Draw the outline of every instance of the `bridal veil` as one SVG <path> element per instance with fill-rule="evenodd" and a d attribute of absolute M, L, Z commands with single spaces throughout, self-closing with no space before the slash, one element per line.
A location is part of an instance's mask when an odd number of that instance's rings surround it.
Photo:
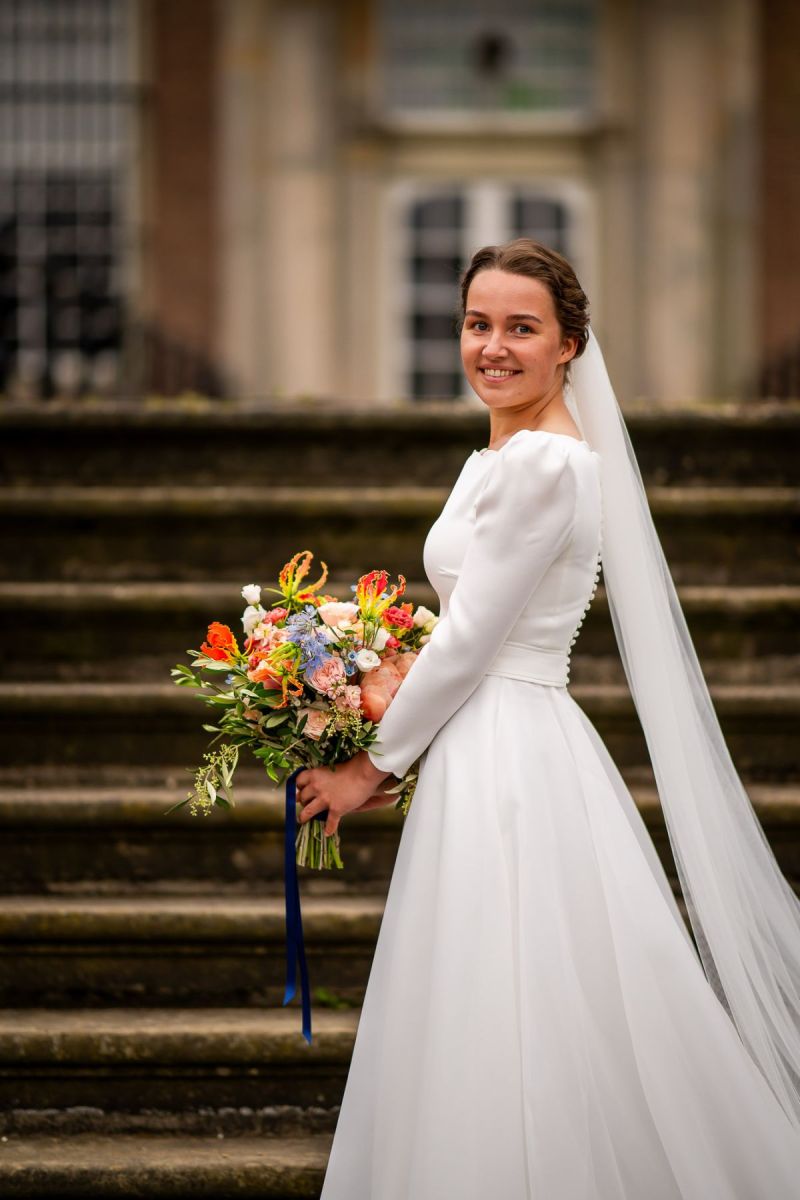
<path fill-rule="evenodd" d="M 586 441 L 600 455 L 603 510 L 603 573 L 611 616 L 627 679 L 646 740 L 683 894 L 706 976 L 730 1015 L 744 1043 L 795 1126 L 800 1129 L 800 902 L 781 872 L 731 758 L 718 721 L 651 516 L 638 465 L 597 339 L 591 330 L 584 354 L 573 362 L 564 398 Z"/>

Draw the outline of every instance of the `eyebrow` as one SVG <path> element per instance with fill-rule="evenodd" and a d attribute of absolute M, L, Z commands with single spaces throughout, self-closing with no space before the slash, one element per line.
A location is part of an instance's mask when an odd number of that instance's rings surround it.
<path fill-rule="evenodd" d="M 529 313 L 508 314 L 507 320 L 532 320 L 541 324 L 543 321 L 541 317 Z M 465 316 L 485 317 L 486 314 L 477 310 L 471 309 L 466 311 Z"/>

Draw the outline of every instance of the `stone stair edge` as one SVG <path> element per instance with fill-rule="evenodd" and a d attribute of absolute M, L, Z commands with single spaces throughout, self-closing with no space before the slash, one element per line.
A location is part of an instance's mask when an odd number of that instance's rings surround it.
<path fill-rule="evenodd" d="M 116 609 L 173 609 L 183 612 L 189 607 L 207 612 L 210 605 L 245 605 L 240 595 L 241 582 L 235 581 L 169 581 L 93 582 L 55 580 L 19 581 L 0 581 L 0 608 L 21 604 L 40 611 L 68 608 L 105 610 L 110 604 Z M 800 610 L 800 585 L 775 584 L 723 586 L 711 585 L 684 585 L 677 588 L 682 605 L 688 611 L 704 611 L 710 609 L 737 612 L 771 611 L 776 607 Z M 434 593 L 429 581 L 420 579 L 407 579 L 406 595 Z M 335 577 L 326 582 L 324 591 L 344 594 L 353 582 L 351 577 Z M 594 597 L 592 609 L 607 607 L 607 595 L 601 582 Z M 312 565 L 311 579 L 317 578 Z"/>
<path fill-rule="evenodd" d="M 45 1064 L 97 1066 L 113 1065 L 214 1063 L 241 1066 L 287 1063 L 348 1062 L 360 1014 L 357 1008 L 333 1009 L 315 1006 L 312 1023 L 313 1041 L 308 1045 L 301 1033 L 299 1002 L 281 1008 L 189 1007 L 140 1008 L 50 1008 L 0 1009 L 0 1070 L 13 1065 L 20 1068 Z"/>
<path fill-rule="evenodd" d="M 162 1197 L 190 1196 L 221 1200 L 228 1196 L 266 1200 L 314 1200 L 318 1197 L 331 1143 L 331 1134 L 311 1134 L 300 1137 L 243 1135 L 222 1139 L 208 1135 L 138 1134 L 115 1133 L 112 1137 L 95 1134 L 72 1134 L 67 1137 L 11 1135 L 0 1149 L 0 1186 L 5 1197 L 57 1200 L 59 1196 L 101 1200 L 114 1196 L 136 1196 L 151 1200 Z"/>
<path fill-rule="evenodd" d="M 158 786 L 57 788 L 50 786 L 26 788 L 0 783 L 0 827 L 130 828 L 135 825 L 150 826 L 206 830 L 206 818 L 192 817 L 187 809 L 178 810 L 166 818 L 165 810 L 174 804 L 180 789 L 172 790 Z M 263 830 L 282 829 L 284 820 L 284 791 L 266 780 L 262 788 L 241 787 L 236 790 L 236 806 L 223 817 L 240 831 L 242 827 Z M 795 820 L 800 810 L 800 782 L 746 784 L 748 793 L 757 810 L 774 821 L 783 816 Z M 397 828 L 404 818 L 392 804 L 358 816 L 359 826 Z M 657 816 L 661 811 L 656 787 L 634 782 L 628 785 L 642 815 Z"/>
<path fill-rule="evenodd" d="M 17 485 L 0 487 L 0 514 L 68 518 L 85 515 L 122 515 L 139 518 L 166 511 L 175 516 L 211 513 L 217 518 L 255 511 L 314 516 L 324 513 L 327 519 L 354 511 L 362 514 L 366 507 L 386 513 L 426 515 L 443 503 L 449 493 L 448 487 L 424 485 L 381 486 L 372 484 L 364 486 L 298 487 L 255 487 L 178 485 L 108 486 L 41 486 Z M 800 488 L 781 485 L 757 485 L 725 486 L 687 484 L 679 486 L 650 485 L 646 490 L 654 514 L 672 515 L 689 512 L 696 516 L 733 514 L 750 515 L 800 511 Z"/>
<path fill-rule="evenodd" d="M 143 825 L 150 827 L 205 831 L 214 817 L 192 816 L 187 806 L 167 815 L 167 810 L 188 790 L 183 784 L 172 789 L 164 787 L 95 787 L 67 788 L 6 786 L 0 782 L 0 829 L 13 825 L 111 828 Z M 283 785 L 276 787 L 265 774 L 262 787 L 235 786 L 235 806 L 224 814 L 224 820 L 240 830 L 248 828 L 263 831 L 283 828 L 285 802 Z M 359 817 L 359 827 L 395 827 L 402 823 L 402 816 L 393 805 L 373 809 Z"/>
<path fill-rule="evenodd" d="M 143 701 L 166 712 L 186 712 L 193 702 L 199 715 L 203 711 L 193 690 L 166 683 L 92 681 L 62 682 L 38 681 L 0 682 L 0 712 L 41 712 L 45 705 L 51 713 L 67 711 L 74 712 L 79 706 L 89 711 L 101 704 L 105 711 L 125 713 L 138 708 Z M 709 689 L 717 707 L 737 712 L 749 705 L 769 706 L 790 714 L 800 706 L 800 684 L 716 684 Z M 607 712 L 626 711 L 632 702 L 627 686 L 620 684 L 586 683 L 570 686 L 569 692 L 579 704 L 588 703 Z"/>
<path fill-rule="evenodd" d="M 224 897 L 218 894 L 184 897 L 143 895 L 138 892 L 125 897 L 46 895 L 0 895 L 0 935 L 12 956 L 15 943 L 127 943 L 206 943 L 210 942 L 279 943 L 282 949 L 286 934 L 283 896 Z M 375 943 L 384 908 L 384 896 L 360 892 L 358 896 L 345 895 L 325 897 L 311 895 L 303 897 L 303 921 L 306 940 L 315 943 L 362 942 Z"/>
<path fill-rule="evenodd" d="M 290 431 L 297 427 L 321 431 L 362 429 L 368 432 L 397 427 L 414 431 L 469 432 L 486 429 L 486 410 L 468 401 L 428 401 L 399 398 L 391 402 L 362 404 L 335 397 L 268 399 L 256 402 L 232 399 L 222 401 L 199 397 L 188 400 L 155 397 L 132 400 L 63 402 L 51 401 L 46 404 L 0 404 L 0 430 L 65 428 L 113 430 L 154 426 L 161 430 L 176 426 L 180 431 L 210 425 L 216 428 L 254 426 Z M 800 401 L 762 402 L 698 401 L 690 405 L 660 408 L 631 402 L 624 409 L 625 420 L 633 432 L 638 428 L 664 430 L 688 428 L 800 429 Z"/>

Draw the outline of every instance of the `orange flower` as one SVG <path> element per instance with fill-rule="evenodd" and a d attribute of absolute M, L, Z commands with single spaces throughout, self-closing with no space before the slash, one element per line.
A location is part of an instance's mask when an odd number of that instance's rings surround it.
<path fill-rule="evenodd" d="M 364 619 L 373 620 L 381 618 L 388 608 L 405 592 L 406 580 L 402 574 L 398 575 L 399 584 L 389 588 L 387 571 L 383 570 L 375 570 L 359 577 L 356 589 L 355 600 Z"/>
<path fill-rule="evenodd" d="M 308 574 L 313 554 L 309 550 L 296 553 L 284 566 L 279 575 L 279 590 L 290 607 L 306 603 L 317 604 L 316 594 L 321 586 L 327 581 L 328 569 L 326 564 L 322 562 L 322 573 L 317 581 L 304 587 L 299 586 Z"/>
<path fill-rule="evenodd" d="M 219 622 L 212 622 L 208 628 L 207 641 L 202 644 L 200 652 L 207 657 L 219 661 L 232 660 L 239 652 L 235 638 L 230 628 Z"/>

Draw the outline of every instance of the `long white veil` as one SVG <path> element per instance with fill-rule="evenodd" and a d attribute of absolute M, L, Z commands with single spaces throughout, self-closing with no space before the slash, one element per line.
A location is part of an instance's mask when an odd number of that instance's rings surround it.
<path fill-rule="evenodd" d="M 728 1011 L 744 1043 L 796 1127 L 800 1129 L 800 903 L 779 868 L 726 746 L 653 522 L 632 445 L 597 341 L 591 329 L 585 353 L 573 362 L 564 398 L 586 441 L 600 455 L 603 503 L 603 572 L 612 620 L 631 693 L 644 731 L 684 897 L 707 978 Z"/>

